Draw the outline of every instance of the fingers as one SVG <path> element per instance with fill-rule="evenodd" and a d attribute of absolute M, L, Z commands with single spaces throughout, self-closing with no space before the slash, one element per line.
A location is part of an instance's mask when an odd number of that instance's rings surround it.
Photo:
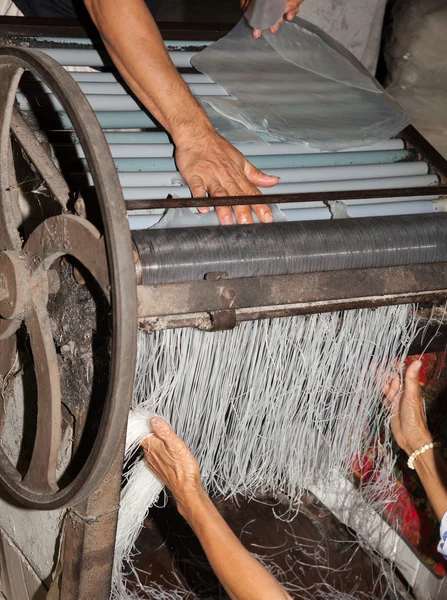
<path fill-rule="evenodd" d="M 260 221 L 264 223 L 270 223 L 274 221 L 274 218 L 271 210 L 269 206 L 264 204 L 259 205 L 243 206 L 232 206 L 238 224 L 248 224 L 254 222 L 251 211 L 252 209 L 254 211 Z M 230 225 L 234 224 L 233 214 L 230 207 L 216 207 L 216 211 L 220 225 Z"/>
<path fill-rule="evenodd" d="M 302 2 L 302 0 L 289 0 L 287 3 L 285 11 L 285 17 L 288 21 L 292 21 L 298 13 L 299 11 L 299 6 Z"/>
<path fill-rule="evenodd" d="M 285 8 L 285 13 L 287 20 L 291 20 L 295 17 L 299 10 L 299 6 L 302 4 L 304 0 L 288 0 L 288 1 Z M 289 16 L 291 13 L 293 17 L 289 18 Z"/>
<path fill-rule="evenodd" d="M 228 195 L 226 191 L 222 186 L 218 180 L 214 179 L 210 179 L 207 186 L 208 191 L 210 196 L 215 197 L 224 197 Z M 219 221 L 222 225 L 229 225 L 233 224 L 232 214 L 230 210 L 223 212 L 222 216 L 223 222 Z M 202 214 L 206 214 L 210 211 L 209 207 L 201 207 L 197 210 Z"/>
<path fill-rule="evenodd" d="M 182 449 L 184 445 L 183 441 L 178 438 L 170 426 L 166 421 L 159 417 L 153 417 L 150 422 L 151 428 L 152 426 L 154 436 L 160 440 L 163 441 L 167 449 L 174 452 Z"/>
<path fill-rule="evenodd" d="M 284 24 L 285 20 L 291 21 L 295 18 L 299 11 L 299 7 L 303 0 L 289 0 L 286 5 L 285 10 L 284 17 L 280 21 L 270 28 L 270 33 L 275 34 L 279 31 L 280 27 Z M 256 29 L 253 32 L 253 37 L 258 40 L 262 35 L 262 30 Z M 246 5 L 244 9 L 245 11 Z"/>
<path fill-rule="evenodd" d="M 209 187 L 210 196 L 215 197 L 238 196 L 242 195 L 241 189 L 235 184 L 228 185 L 228 190 L 223 187 L 217 180 L 211 180 Z M 226 206 L 222 207 L 216 207 L 216 211 L 220 224 L 225 226 L 234 224 L 233 213 L 230 207 Z M 235 210 L 235 214 L 237 218 L 237 222 L 242 224 L 247 222 L 247 216 L 239 211 L 237 214 Z M 241 220 L 240 220 L 238 215 L 240 215 Z"/>
<path fill-rule="evenodd" d="M 202 178 L 196 175 L 194 175 L 185 180 L 189 187 L 192 195 L 195 198 L 203 198 L 207 196 L 207 189 L 205 184 Z M 209 207 L 201 207 L 197 209 L 201 214 L 205 214 L 209 212 Z"/>
<path fill-rule="evenodd" d="M 283 16 L 279 22 L 274 25 L 275 26 L 270 27 L 270 31 L 272 34 L 276 34 L 279 30 L 280 28 L 283 24 L 285 20 Z"/>
<path fill-rule="evenodd" d="M 236 197 L 254 195 L 259 195 L 260 191 L 251 183 L 247 173 L 251 173 L 253 177 L 270 185 L 272 178 L 259 171 L 248 162 L 249 167 L 245 175 L 247 179 L 240 177 L 236 180 L 231 181 L 224 186 L 216 179 L 210 179 L 208 183 L 208 190 L 211 197 L 220 197 L 231 196 Z M 250 206 L 244 205 L 238 205 L 231 207 L 216 207 L 217 216 L 221 225 L 230 225 L 234 224 L 233 213 L 238 224 L 249 224 L 254 222 Z M 261 222 L 271 222 L 273 219 L 270 208 L 263 204 L 262 207 L 256 214 L 261 215 L 267 219 L 261 218 Z M 277 178 L 272 179 L 276 182 Z"/>
<path fill-rule="evenodd" d="M 256 186 L 265 187 L 272 187 L 279 183 L 279 177 L 274 176 L 270 176 L 264 173 L 258 169 L 248 161 L 245 161 L 245 165 L 244 170 L 246 176 L 248 180 Z"/>
<path fill-rule="evenodd" d="M 186 179 L 186 182 L 189 187 L 193 197 L 203 198 L 207 196 L 207 187 L 204 181 L 200 176 L 196 175 L 192 175 L 192 176 Z"/>
<path fill-rule="evenodd" d="M 194 145 L 177 145 L 175 156 L 178 168 L 189 187 L 193 198 L 206 197 L 226 197 L 257 196 L 261 193 L 257 186 L 270 187 L 278 183 L 279 178 L 270 176 L 260 171 L 247 161 L 242 154 L 217 134 L 213 133 L 210 138 L 205 138 Z M 220 224 L 225 225 L 234 224 L 234 216 L 239 224 L 253 223 L 253 215 L 249 206 L 243 205 L 232 207 L 215 207 Z M 273 222 L 273 217 L 270 209 L 265 203 L 253 209 L 261 222 Z M 203 214 L 210 210 L 206 207 L 202 207 L 197 210 Z"/>
<path fill-rule="evenodd" d="M 220 225 L 232 225 L 234 224 L 233 215 L 232 211 L 230 207 L 224 206 L 226 207 L 217 207 L 215 208 L 219 221 Z"/>
<path fill-rule="evenodd" d="M 269 223 L 273 222 L 274 218 L 272 212 L 270 208 L 267 204 L 257 204 L 251 206 L 251 207 L 257 216 L 260 221 L 264 223 Z"/>
<path fill-rule="evenodd" d="M 249 224 L 254 222 L 253 219 L 252 212 L 250 206 L 242 205 L 240 206 L 233 206 L 233 210 L 238 224 Z"/>
<path fill-rule="evenodd" d="M 387 383 L 383 389 L 383 392 L 388 402 L 393 402 L 402 390 L 401 379 L 397 374 L 394 374 Z"/>

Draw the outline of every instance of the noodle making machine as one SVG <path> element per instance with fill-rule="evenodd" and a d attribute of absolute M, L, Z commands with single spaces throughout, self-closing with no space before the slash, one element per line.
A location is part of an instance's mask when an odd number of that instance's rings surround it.
<path fill-rule="evenodd" d="M 412 302 L 435 304 L 447 299 L 447 163 L 411 125 L 397 137 L 373 146 L 337 152 L 319 152 L 283 142 L 241 144 L 237 147 L 261 170 L 281 177 L 280 185 L 265 191 L 275 209 L 275 223 L 222 227 L 193 215 L 187 228 L 177 221 L 164 228 L 157 225 L 166 210 L 207 206 L 245 204 L 264 201 L 251 198 L 191 199 L 189 189 L 178 182 L 171 141 L 128 92 L 101 48 L 91 42 L 79 25 L 54 21 L 2 18 L 0 22 L 0 377 L 3 398 L 19 349 L 28 355 L 34 368 L 35 411 L 29 418 L 32 440 L 25 433 L 17 461 L 3 442 L 0 451 L 0 481 L 16 503 L 45 512 L 70 506 L 64 541 L 64 574 L 60 597 L 107 599 L 121 481 L 124 435 L 133 386 L 138 328 L 148 331 L 177 327 L 195 327 L 211 332 L 236 327 L 241 321 Z M 224 95 L 226 91 L 190 66 L 190 56 L 225 33 L 225 28 L 161 26 L 165 43 L 177 68 L 195 95 Z M 84 382 L 76 369 L 76 361 L 88 361 L 92 378 Z M 70 456 L 60 451 L 70 423 Z M 2 419 L 2 436 L 7 436 L 8 418 Z M 86 352 L 73 352 L 72 339 Z M 92 67 L 87 73 L 64 67 Z"/>

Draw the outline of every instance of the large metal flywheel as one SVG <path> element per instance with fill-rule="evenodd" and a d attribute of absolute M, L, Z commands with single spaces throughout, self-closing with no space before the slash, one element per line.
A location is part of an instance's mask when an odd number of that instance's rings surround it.
<path fill-rule="evenodd" d="M 0 446 L 0 482 L 17 501 L 32 508 L 49 509 L 72 505 L 86 497 L 101 483 L 115 456 L 126 425 L 133 383 L 136 346 L 136 286 L 130 233 L 119 179 L 104 135 L 88 102 L 70 75 L 54 60 L 39 51 L 17 48 L 0 48 L 0 379 L 14 362 L 18 334 L 25 336 L 33 358 L 37 407 L 30 456 L 25 468 L 19 469 Z M 64 257 L 71 257 L 95 281 L 105 300 L 110 315 L 110 361 L 105 398 L 100 411 L 94 440 L 88 453 L 72 478 L 58 476 L 63 404 L 57 349 L 53 336 L 54 325 L 48 309 L 51 286 L 50 269 Z M 72 197 L 68 184 L 31 127 L 14 106 L 17 88 L 24 73 L 49 87 L 61 103 L 73 126 L 73 131 L 82 147 L 93 182 L 99 209 L 93 223 L 79 207 L 89 202 Z M 53 213 L 24 233 L 12 147 L 18 146 L 34 171 L 44 184 L 54 206 Z"/>

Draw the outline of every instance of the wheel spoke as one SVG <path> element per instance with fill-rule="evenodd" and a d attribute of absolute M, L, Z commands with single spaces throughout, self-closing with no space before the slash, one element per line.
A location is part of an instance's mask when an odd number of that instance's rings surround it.
<path fill-rule="evenodd" d="M 7 340 L 0 340 L 0 434 L 2 434 L 6 412 L 6 394 L 5 394 L 9 378 L 14 370 L 17 352 L 17 343 L 16 336 L 12 335 Z"/>
<path fill-rule="evenodd" d="M 11 130 L 17 139 L 25 153 L 26 153 L 55 199 L 60 204 L 64 211 L 67 209 L 67 203 L 70 197 L 70 190 L 65 180 L 52 160 L 40 143 L 34 134 L 32 130 L 16 110 L 14 110 L 12 115 L 11 124 Z"/>
<path fill-rule="evenodd" d="M 13 368 L 15 362 L 16 352 L 16 338 L 13 334 L 12 336 L 5 340 L 0 340 L 0 396 L 10 373 Z"/>
<path fill-rule="evenodd" d="M 30 339 L 34 362 L 34 368 L 36 377 L 38 398 L 37 413 L 37 424 L 35 442 L 29 468 L 23 482 L 25 486 L 34 492 L 43 493 L 53 492 L 57 490 L 56 477 L 57 460 L 61 434 L 61 392 L 57 356 L 51 330 L 50 318 L 44 304 L 36 304 L 35 308 L 25 317 L 25 322 Z"/>

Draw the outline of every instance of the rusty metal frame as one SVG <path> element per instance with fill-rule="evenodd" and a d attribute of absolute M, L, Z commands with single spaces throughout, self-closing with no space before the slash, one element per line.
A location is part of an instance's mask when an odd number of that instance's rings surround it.
<path fill-rule="evenodd" d="M 380 268 L 358 269 L 288 275 L 209 280 L 181 283 L 141 286 L 137 287 L 139 327 L 143 329 L 158 329 L 183 326 L 197 326 L 202 329 L 214 330 L 211 315 L 220 311 L 235 312 L 235 323 L 246 320 L 360 308 L 415 302 L 441 301 L 447 299 L 447 263 L 434 263 Z"/>
<path fill-rule="evenodd" d="M 400 137 L 405 141 L 407 148 L 416 150 L 420 160 L 426 160 L 429 164 L 433 173 L 437 174 L 439 176 L 441 184 L 440 188 L 443 189 L 447 183 L 447 160 L 421 135 L 414 126 L 410 125 L 402 131 Z M 445 191 L 441 191 L 440 195 L 445 195 Z M 440 187 L 436 187 L 437 191 Z"/>
<path fill-rule="evenodd" d="M 268 203 L 275 204 L 319 202 L 342 201 L 353 199 L 366 200 L 380 198 L 394 198 L 420 196 L 447 197 L 447 185 L 394 189 L 355 190 L 343 191 L 315 192 L 271 195 L 267 197 Z M 187 198 L 179 198 L 127 200 L 126 207 L 128 211 L 160 208 L 164 209 L 188 207 L 206 207 L 263 204 L 266 202 L 266 196 L 239 196 L 237 197 Z"/>
<path fill-rule="evenodd" d="M 92 38 L 92 32 L 82 25 L 80 21 L 71 19 L 54 19 L 34 17 L 13 17 L 1 16 L 0 21 L 0 37 L 11 41 L 22 38 L 49 37 L 82 38 Z M 231 30 L 234 24 L 214 24 L 204 23 L 196 24 L 192 23 L 158 22 L 157 24 L 164 40 L 168 41 L 181 39 L 187 41 L 201 41 L 205 39 L 213 41 L 219 39 Z M 98 35 L 93 30 L 93 38 L 100 39 Z"/>

